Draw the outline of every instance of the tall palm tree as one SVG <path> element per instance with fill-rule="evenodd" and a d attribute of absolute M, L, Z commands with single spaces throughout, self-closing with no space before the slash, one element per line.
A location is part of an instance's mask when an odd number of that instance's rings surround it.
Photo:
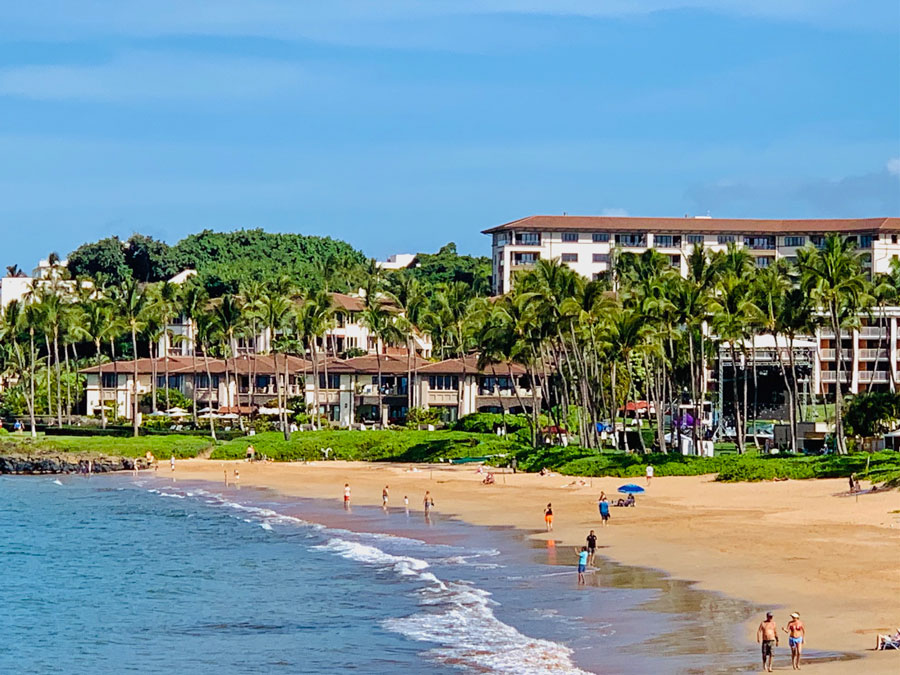
<path fill-rule="evenodd" d="M 100 298 L 87 300 L 79 305 L 79 322 L 87 338 L 93 342 L 95 350 L 95 362 L 98 374 L 101 417 L 101 427 L 105 429 L 107 424 L 104 382 L 102 370 L 102 351 L 101 346 L 112 331 L 114 321 L 110 305 L 107 300 Z"/>
<path fill-rule="evenodd" d="M 269 335 L 269 350 L 273 355 L 277 404 L 279 409 L 279 419 L 285 440 L 290 440 L 290 431 L 288 427 L 286 415 L 286 396 L 282 397 L 281 376 L 278 366 L 278 352 L 274 348 L 275 335 L 285 327 L 292 312 L 292 304 L 288 296 L 278 293 L 278 289 L 269 287 L 261 299 L 259 316 Z"/>
<path fill-rule="evenodd" d="M 240 301 L 231 295 L 224 295 L 214 306 L 214 314 L 226 352 L 222 355 L 226 360 L 230 352 L 235 380 L 235 394 L 238 406 L 240 401 L 238 394 L 239 388 L 236 355 L 237 340 L 244 326 L 244 313 Z M 231 398 L 227 366 L 225 372 L 227 397 Z M 232 401 L 229 405 L 236 405 Z"/>
<path fill-rule="evenodd" d="M 616 308 L 611 314 L 607 332 L 604 337 L 605 345 L 611 355 L 615 359 L 614 363 L 624 363 L 628 379 L 628 385 L 623 403 L 625 413 L 624 417 L 627 418 L 627 406 L 629 399 L 636 400 L 632 356 L 645 346 L 645 339 L 650 329 L 641 313 L 632 309 L 624 309 Z M 618 408 L 617 394 L 617 374 L 614 367 L 611 377 L 611 387 L 614 411 Z M 627 427 L 623 424 L 623 431 L 624 443 L 626 452 L 630 452 L 627 436 Z M 612 421 L 614 436 L 616 432 L 615 416 Z"/>
<path fill-rule="evenodd" d="M 194 341 L 193 350 L 195 355 L 198 345 L 202 350 L 207 378 L 208 392 L 207 404 L 212 409 L 213 393 L 213 382 L 210 364 L 210 353 L 214 344 L 219 340 L 219 327 L 214 315 L 207 311 L 198 311 L 192 316 Z M 210 436 L 216 441 L 215 426 L 211 412 L 209 418 Z M 194 398 L 196 411 L 196 379 L 194 385 Z M 226 376 L 226 391 L 228 386 L 228 381 Z"/>
<path fill-rule="evenodd" d="M 138 437 L 139 431 L 138 361 L 138 334 L 144 329 L 148 311 L 151 305 L 151 299 L 145 287 L 133 278 L 127 278 L 119 288 L 117 299 L 117 310 L 127 328 L 130 333 L 133 353 L 132 388 L 132 414 L 133 436 Z"/>
<path fill-rule="evenodd" d="M 180 310 L 187 320 L 190 333 L 190 349 L 192 361 L 192 411 L 192 421 L 196 428 L 198 424 L 196 375 L 197 371 L 197 350 L 199 342 L 197 335 L 197 322 L 200 315 L 205 313 L 209 299 L 206 291 L 202 284 L 196 281 L 194 277 L 190 277 L 180 290 L 179 300 Z"/>
<path fill-rule="evenodd" d="M 36 437 L 34 386 L 34 369 L 33 326 L 28 321 L 30 312 L 27 305 L 23 306 L 18 300 L 13 300 L 4 308 L 0 317 L 0 343 L 4 344 L 10 351 L 13 363 L 13 367 L 20 381 L 28 380 L 28 387 L 25 392 L 26 406 L 28 410 L 30 421 L 30 429 L 32 437 Z M 30 345 L 30 359 L 26 354 L 22 344 L 24 332 L 28 334 Z"/>
<path fill-rule="evenodd" d="M 317 291 L 308 296 L 301 307 L 298 317 L 301 331 L 307 341 L 312 363 L 313 373 L 314 401 L 314 423 L 317 429 L 321 427 L 319 367 L 318 348 L 319 339 L 323 340 L 330 325 L 333 314 L 333 307 L 330 294 L 324 291 Z M 326 390 L 328 385 L 327 364 L 327 350 L 325 350 L 325 373 L 324 371 Z"/>
<path fill-rule="evenodd" d="M 418 330 L 418 326 L 426 305 L 426 297 L 422 290 L 421 284 L 409 274 L 395 274 L 391 279 L 393 283 L 389 296 L 399 309 L 398 326 L 406 338 L 407 356 L 407 406 L 410 410 L 418 404 L 416 400 L 418 361 L 415 348 L 415 341 Z"/>
<path fill-rule="evenodd" d="M 378 382 L 377 388 L 378 394 L 378 411 L 380 423 L 383 427 L 387 422 L 387 413 L 383 404 L 382 351 L 386 346 L 395 344 L 402 339 L 402 335 L 396 324 L 394 315 L 377 298 L 367 294 L 363 311 L 361 315 L 361 320 L 375 339 L 376 343 L 376 354 Z"/>
<path fill-rule="evenodd" d="M 844 455 L 847 451 L 842 417 L 841 336 L 841 330 L 848 325 L 848 321 L 855 320 L 860 311 L 871 305 L 870 285 L 863 271 L 860 256 L 853 241 L 836 234 L 828 234 L 820 250 L 809 245 L 798 251 L 798 263 L 801 271 L 803 288 L 816 300 L 828 317 L 836 345 L 836 379 L 834 389 L 835 427 L 836 452 Z"/>

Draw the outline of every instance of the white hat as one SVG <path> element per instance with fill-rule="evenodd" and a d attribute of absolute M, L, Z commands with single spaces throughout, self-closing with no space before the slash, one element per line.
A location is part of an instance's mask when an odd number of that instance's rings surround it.
<path fill-rule="evenodd" d="M 798 619 L 800 615 L 796 612 L 792 613 L 791 612 L 790 616 L 795 619 Z"/>

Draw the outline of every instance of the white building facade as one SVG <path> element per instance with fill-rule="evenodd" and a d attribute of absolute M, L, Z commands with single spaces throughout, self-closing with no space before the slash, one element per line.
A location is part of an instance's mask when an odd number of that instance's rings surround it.
<path fill-rule="evenodd" d="M 795 258 L 797 249 L 807 244 L 821 245 L 828 233 L 838 233 L 855 239 L 864 256 L 864 264 L 873 274 L 888 271 L 891 260 L 900 256 L 900 218 L 841 219 L 837 220 L 782 220 L 690 218 L 653 218 L 598 216 L 532 216 L 485 230 L 492 238 L 493 293 L 498 295 L 508 292 L 513 286 L 515 272 L 531 268 L 538 259 L 557 259 L 588 279 L 594 279 L 609 271 L 616 251 L 640 253 L 652 248 L 667 256 L 672 265 L 685 275 L 687 271 L 687 258 L 698 243 L 710 250 L 723 250 L 732 242 L 747 249 L 760 267 L 766 267 L 779 258 Z"/>

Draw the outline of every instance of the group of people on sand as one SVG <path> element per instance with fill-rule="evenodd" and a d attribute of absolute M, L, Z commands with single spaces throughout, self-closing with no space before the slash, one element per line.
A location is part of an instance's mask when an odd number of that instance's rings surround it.
<path fill-rule="evenodd" d="M 757 642 L 761 644 L 762 662 L 764 670 L 771 673 L 775 647 L 779 644 L 778 628 L 772 612 L 767 612 L 765 620 L 759 625 L 757 632 Z M 790 614 L 790 620 L 781 630 L 788 635 L 788 640 L 791 653 L 791 663 L 794 670 L 800 670 L 803 645 L 806 636 L 804 623 L 800 620 L 800 613 L 794 612 Z"/>
<path fill-rule="evenodd" d="M 430 492 L 426 490 L 423 500 L 423 507 L 427 519 L 431 512 L 434 507 L 434 500 Z M 350 510 L 351 494 L 351 489 L 349 483 L 345 483 L 343 491 L 343 502 L 345 510 Z M 385 485 L 382 490 L 382 507 L 386 512 L 389 502 L 389 485 Z M 409 500 L 408 496 L 404 495 L 403 500 L 404 505 L 407 510 L 409 509 Z"/>

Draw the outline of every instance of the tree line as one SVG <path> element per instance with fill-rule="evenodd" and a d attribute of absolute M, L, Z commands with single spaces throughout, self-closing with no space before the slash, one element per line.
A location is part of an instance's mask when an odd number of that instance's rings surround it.
<path fill-rule="evenodd" d="M 70 281 L 56 258 L 47 282 L 38 284 L 21 302 L 10 303 L 0 318 L 0 367 L 17 385 L 33 427 L 36 414 L 54 415 L 60 426 L 77 404 L 77 364 L 111 362 L 136 356 L 158 357 L 159 339 L 177 314 L 190 319 L 195 329 L 194 371 L 202 364 L 211 383 L 210 358 L 225 359 L 225 383 L 235 382 L 236 405 L 241 405 L 234 345 L 240 337 L 257 335 L 265 328 L 274 338 L 267 348 L 283 376 L 274 379 L 283 430 L 287 426 L 288 355 L 307 356 L 313 369 L 314 411 L 319 411 L 319 368 L 328 369 L 324 355 L 338 356 L 336 342 L 326 337 L 337 316 L 329 292 L 346 286 L 348 273 L 363 292 L 362 322 L 382 345 L 407 346 L 408 408 L 416 408 L 417 359 L 413 358 L 416 335 L 429 335 L 436 360 L 477 354 L 479 371 L 491 373 L 495 388 L 504 380 L 515 382 L 511 363 L 524 367 L 529 388 L 512 387 L 521 409 L 529 410 L 532 443 L 540 443 L 542 412 L 550 417 L 555 433 L 572 432 L 583 447 L 601 447 L 600 422 L 625 432 L 624 411 L 645 400 L 655 415 L 655 438 L 649 448 L 640 432 L 632 449 L 628 433 L 620 434 L 627 450 L 665 451 L 687 433 L 698 443 L 704 402 L 721 393 L 710 392 L 706 372 L 722 350 L 736 368 L 731 381 L 734 434 L 739 453 L 746 450 L 749 418 L 756 415 L 748 394 L 748 381 L 757 377 L 754 339 L 764 334 L 787 343 L 790 349 L 775 351 L 787 398 L 792 448 L 796 452 L 800 411 L 793 342 L 825 325 L 837 336 L 896 301 L 900 287 L 900 265 L 870 282 L 853 241 L 831 234 L 820 245 L 798 249 L 796 260 L 780 259 L 761 269 L 748 251 L 733 244 L 715 253 L 697 244 L 686 260 L 687 275 L 672 267 L 669 258 L 652 249 L 640 254 L 615 251 L 609 275 L 589 281 L 556 260 L 538 260 L 533 269 L 517 273 L 513 290 L 500 298 L 484 297 L 489 280 L 473 264 L 469 278 L 448 271 L 456 250 L 443 250 L 425 263 L 447 275 L 438 282 L 423 276 L 420 268 L 387 273 L 370 262 L 357 264 L 350 273 L 324 264 L 314 284 L 290 274 L 240 280 L 235 292 L 214 293 L 201 275 L 176 286 L 167 281 L 145 282 L 130 273 L 114 279 L 102 272 Z M 842 415 L 843 391 L 837 383 L 833 391 L 836 451 L 846 452 Z M 838 349 L 836 383 L 842 382 L 842 350 Z M 382 351 L 377 350 L 378 377 L 381 383 Z M 383 411 L 383 393 L 378 386 L 378 410 Z M 107 408 L 101 405 L 101 425 L 107 423 Z M 157 405 L 155 372 L 151 405 Z M 196 387 L 192 410 L 197 421 Z"/>

